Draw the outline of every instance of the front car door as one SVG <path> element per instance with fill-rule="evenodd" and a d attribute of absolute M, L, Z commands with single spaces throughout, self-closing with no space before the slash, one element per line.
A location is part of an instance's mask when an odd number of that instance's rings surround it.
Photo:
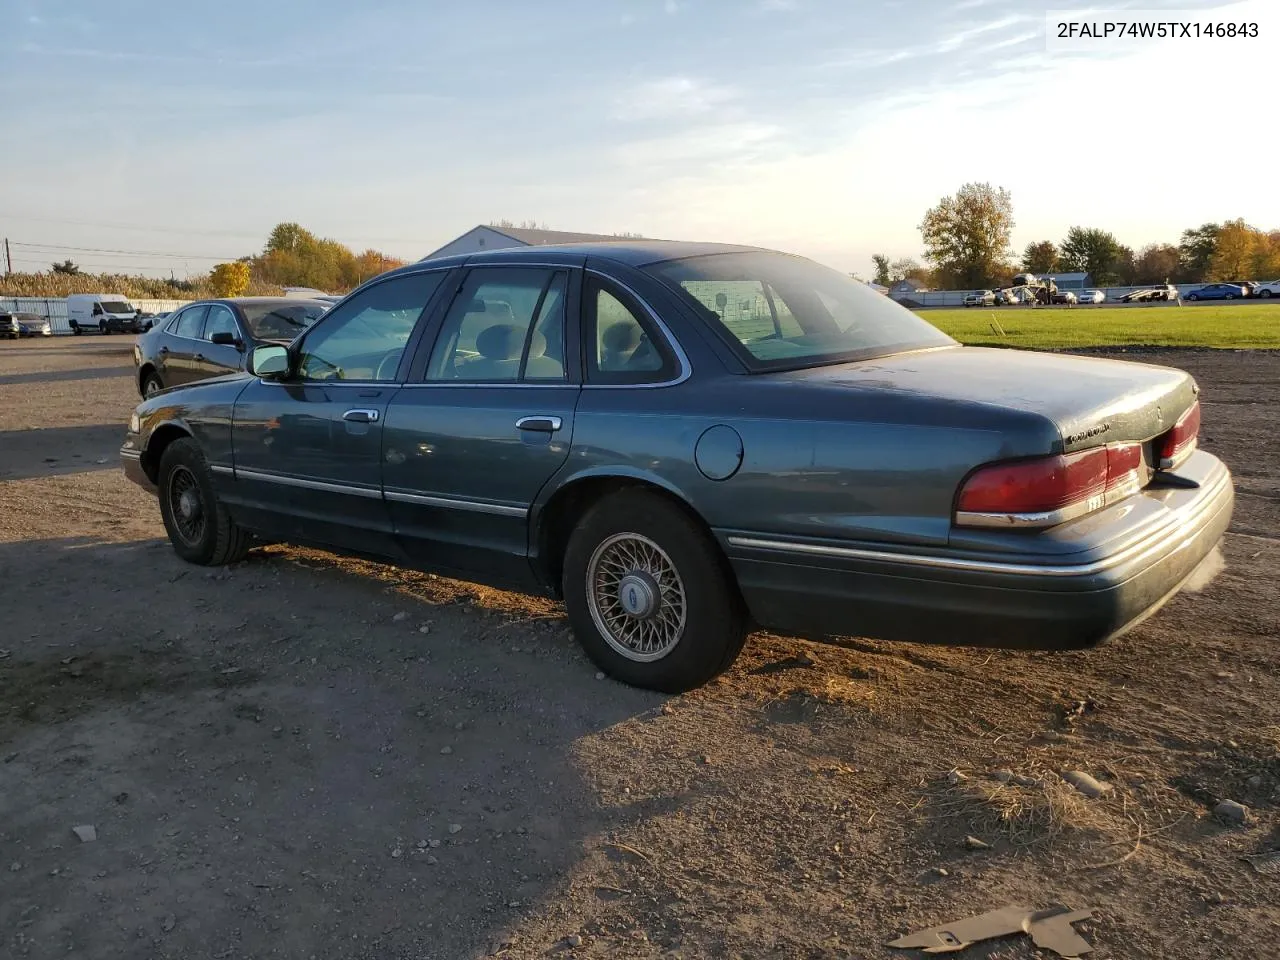
<path fill-rule="evenodd" d="M 582 270 L 573 267 L 511 265 L 475 266 L 468 271 L 432 339 L 424 341 L 405 386 L 389 405 L 384 443 L 383 487 L 396 532 L 406 553 L 419 564 L 493 583 L 521 586 L 534 583 L 528 557 L 528 519 L 531 503 L 568 457 L 580 387 L 576 319 Z"/>
<path fill-rule="evenodd" d="M 378 556 L 399 555 L 382 494 L 381 462 L 383 426 L 388 404 L 398 388 L 412 336 L 443 279 L 445 271 L 393 275 L 366 286 L 323 317 L 291 350 L 295 358 L 293 375 L 284 381 L 253 379 L 236 400 L 233 422 L 234 480 L 224 499 L 246 526 L 289 540 L 326 545 Z"/>
<path fill-rule="evenodd" d="M 246 343 L 237 318 L 229 305 L 221 303 L 209 304 L 201 338 L 202 342 L 196 346 L 191 361 L 191 379 L 196 380 L 219 376 L 242 370 L 245 356 Z M 214 334 L 230 334 L 234 339 L 233 343 L 213 343 Z"/>

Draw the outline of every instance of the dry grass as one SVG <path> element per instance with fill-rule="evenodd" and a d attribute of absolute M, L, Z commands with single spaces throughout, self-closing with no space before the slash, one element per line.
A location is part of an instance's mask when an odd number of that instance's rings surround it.
<path fill-rule="evenodd" d="M 977 836 L 1000 837 L 1017 846 L 1054 842 L 1069 834 L 1082 841 L 1120 842 L 1133 835 L 1133 826 L 1124 809 L 1126 805 L 1112 793 L 1092 799 L 1086 797 L 1052 771 L 1036 770 L 1007 783 L 986 779 L 964 779 L 952 786 L 937 807 L 943 817 L 964 818 Z"/>

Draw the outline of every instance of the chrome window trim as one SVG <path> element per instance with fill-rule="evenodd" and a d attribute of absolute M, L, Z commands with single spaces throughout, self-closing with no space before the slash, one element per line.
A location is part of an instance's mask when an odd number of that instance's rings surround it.
<path fill-rule="evenodd" d="M 535 388 L 544 389 L 548 388 L 581 389 L 583 384 L 566 381 L 532 382 L 489 380 L 484 381 L 434 381 L 403 383 L 401 387 L 405 389 L 440 388 Z"/>
<path fill-rule="evenodd" d="M 528 507 L 468 500 L 412 493 L 405 491 L 388 489 L 384 494 L 387 500 L 418 505 L 435 506 L 451 509 L 504 516 L 523 517 L 528 514 Z"/>
<path fill-rule="evenodd" d="M 1190 514 L 1184 517 L 1174 515 L 1122 550 L 1096 561 L 1074 564 L 1047 564 L 1043 565 L 902 553 L 875 549 L 804 543 L 734 535 L 726 538 L 731 546 L 813 556 L 870 560 L 931 568 L 1034 577 L 1085 577 L 1100 573 L 1131 560 L 1139 560 L 1166 547 L 1170 532 L 1179 533 L 1187 526 L 1194 526 L 1201 516 L 1214 507 L 1221 509 L 1217 499 L 1222 487 L 1228 484 L 1229 475 L 1224 469 L 1210 488 L 1206 488 L 1203 499 Z"/>
<path fill-rule="evenodd" d="M 270 473 L 261 471 L 236 468 L 234 472 L 236 479 L 256 480 L 307 489 L 357 496 L 372 499 L 382 499 L 382 489 L 369 488 Z"/>
<path fill-rule="evenodd" d="M 648 302 L 626 283 L 607 273 L 591 268 L 586 268 L 584 273 L 591 274 L 617 286 L 639 303 L 650 319 L 657 327 L 675 356 L 681 370 L 676 377 L 668 380 L 649 383 L 627 384 L 592 384 L 587 382 L 584 369 L 582 389 L 652 389 L 678 385 L 688 380 L 692 373 L 691 363 L 679 342 L 665 323 Z M 586 331 L 580 328 L 580 337 Z"/>

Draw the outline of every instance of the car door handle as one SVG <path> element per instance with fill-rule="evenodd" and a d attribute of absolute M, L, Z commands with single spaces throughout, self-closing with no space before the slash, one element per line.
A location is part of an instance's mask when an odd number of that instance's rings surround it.
<path fill-rule="evenodd" d="M 516 427 L 521 430 L 551 433 L 561 429 L 562 421 L 559 416 L 525 416 L 516 421 Z"/>
<path fill-rule="evenodd" d="M 378 410 L 374 409 L 359 408 L 348 410 L 343 414 L 342 419 L 346 421 L 362 423 L 374 423 L 379 420 L 380 414 Z"/>

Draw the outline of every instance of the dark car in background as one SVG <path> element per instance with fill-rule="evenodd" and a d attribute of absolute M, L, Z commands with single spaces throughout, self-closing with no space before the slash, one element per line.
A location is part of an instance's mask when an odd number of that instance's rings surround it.
<path fill-rule="evenodd" d="M 1246 295 L 1244 288 L 1236 284 L 1222 283 L 1212 283 L 1188 292 L 1185 299 L 1190 301 L 1224 299 L 1222 300 L 1230 300 L 1241 298 Z"/>
<path fill-rule="evenodd" d="M 1089 647 L 1123 631 L 1161 606 L 1214 550 L 1232 516 L 1231 474 L 1217 458 L 1198 448 L 1199 392 L 1193 377 L 1180 370 L 1097 358 L 965 347 L 860 281 L 796 256 L 715 244 L 620 241 L 504 250 L 423 261 L 364 283 L 288 345 L 259 345 L 245 374 L 188 384 L 142 401 L 133 414 L 120 455 L 127 477 L 155 492 L 174 551 L 190 563 L 219 566 L 241 558 L 254 538 L 308 544 L 485 583 L 563 598 L 574 634 L 601 669 L 628 683 L 673 692 L 701 684 L 734 662 L 750 626 L 816 637 L 850 635 L 935 643 L 1053 649 Z"/>
<path fill-rule="evenodd" d="M 37 314 L 16 312 L 0 311 L 0 338 L 14 339 L 34 337 L 52 336 L 52 328 L 48 319 Z"/>
<path fill-rule="evenodd" d="M 325 302 L 306 299 L 277 297 L 273 298 L 235 298 L 200 301 L 185 306 L 137 338 L 134 347 L 137 389 L 142 396 L 147 397 L 167 388 L 243 370 L 246 358 L 255 346 L 267 343 L 287 343 L 315 322 L 331 305 Z"/>

